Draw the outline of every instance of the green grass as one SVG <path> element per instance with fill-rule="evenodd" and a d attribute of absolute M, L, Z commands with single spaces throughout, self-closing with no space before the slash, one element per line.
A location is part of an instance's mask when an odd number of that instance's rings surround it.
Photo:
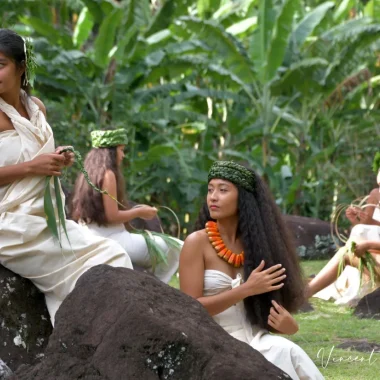
<path fill-rule="evenodd" d="M 331 302 L 318 299 L 312 298 L 310 302 L 313 306 L 315 310 L 308 313 L 302 313 L 295 316 L 300 326 L 299 332 L 293 336 L 287 337 L 302 347 L 316 364 L 326 379 L 343 380 L 353 379 L 354 380 L 374 380 L 380 378 L 380 353 L 374 353 L 371 358 L 371 365 L 369 362 L 371 354 L 345 350 L 335 348 L 340 344 L 346 340 L 358 340 L 365 339 L 369 342 L 380 343 L 380 320 L 358 319 L 353 314 L 353 310 L 347 307 L 339 306 Z M 306 276 L 317 273 L 326 264 L 326 260 L 319 261 L 305 261 L 301 263 Z M 348 362 L 350 356 L 364 361 Z M 322 368 L 322 352 L 324 355 L 324 364 Z M 330 361 L 328 359 L 331 352 Z M 339 361 L 345 359 L 345 362 Z"/>
<path fill-rule="evenodd" d="M 297 314 L 295 317 L 300 326 L 299 332 L 293 336 L 285 336 L 303 348 L 318 367 L 327 380 L 375 380 L 380 379 L 380 352 L 375 352 L 371 358 L 371 365 L 369 362 L 371 354 L 335 348 L 346 340 L 361 340 L 365 339 L 369 342 L 380 344 L 380 320 L 358 319 L 352 313 L 352 309 L 336 305 L 332 302 L 328 302 L 314 298 L 310 301 L 315 310 L 311 312 Z M 301 263 L 306 276 L 318 273 L 328 260 L 306 261 Z M 178 277 L 175 275 L 170 282 L 170 286 L 179 287 Z M 347 362 L 351 356 L 351 360 L 357 356 L 356 362 Z M 322 367 L 322 352 L 324 356 L 324 364 Z M 327 360 L 331 352 L 330 361 Z"/>

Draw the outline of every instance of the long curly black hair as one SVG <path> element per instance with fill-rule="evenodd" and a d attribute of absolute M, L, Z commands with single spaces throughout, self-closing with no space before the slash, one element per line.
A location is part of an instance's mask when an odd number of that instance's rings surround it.
<path fill-rule="evenodd" d="M 287 276 L 281 289 L 271 292 L 245 298 L 244 303 L 247 315 L 250 322 L 263 328 L 268 329 L 267 321 L 272 304 L 270 300 L 275 300 L 291 313 L 296 312 L 304 301 L 304 284 L 302 272 L 295 247 L 279 210 L 273 199 L 269 190 L 264 182 L 253 170 L 248 169 L 255 173 L 255 192 L 249 192 L 238 185 L 238 228 L 237 235 L 241 241 L 244 248 L 244 279 L 247 280 L 253 270 L 264 260 L 265 264 L 265 269 L 277 264 L 281 263 L 286 270 Z M 194 227 L 195 231 L 204 229 L 206 222 L 212 219 L 205 201 Z"/>

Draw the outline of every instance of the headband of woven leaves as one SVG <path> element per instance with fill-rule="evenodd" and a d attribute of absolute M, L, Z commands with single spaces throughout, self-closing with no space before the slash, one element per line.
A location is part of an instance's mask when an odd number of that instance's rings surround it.
<path fill-rule="evenodd" d="M 255 178 L 254 173 L 249 170 L 243 166 L 236 163 L 232 161 L 215 161 L 211 167 L 208 176 L 208 182 L 215 178 L 227 180 L 231 182 L 236 185 L 243 187 L 247 191 L 253 192 L 255 187 Z"/>
<path fill-rule="evenodd" d="M 373 171 L 377 174 L 379 172 L 380 168 L 380 152 L 377 152 L 374 158 L 373 163 Z"/>
<path fill-rule="evenodd" d="M 25 38 L 24 41 L 25 66 L 25 78 L 24 85 L 28 85 L 29 83 L 33 88 L 35 77 L 35 72 L 37 67 L 36 58 L 33 50 L 33 46 L 31 42 L 28 38 Z"/>
<path fill-rule="evenodd" d="M 95 148 L 108 148 L 117 146 L 122 145 L 127 145 L 128 139 L 125 129 L 118 129 L 114 130 L 108 130 L 104 131 L 100 130 L 94 131 L 91 132 L 92 146 Z"/>

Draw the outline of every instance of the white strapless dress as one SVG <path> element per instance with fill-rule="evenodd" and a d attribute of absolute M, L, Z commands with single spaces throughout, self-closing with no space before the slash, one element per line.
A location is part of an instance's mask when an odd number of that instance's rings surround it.
<path fill-rule="evenodd" d="M 251 325 L 247 319 L 245 313 L 244 304 L 242 301 L 213 317 L 216 322 L 232 336 L 237 339 L 248 344 L 253 348 L 260 352 L 265 358 L 285 372 L 294 380 L 319 380 L 324 378 L 316 366 L 306 353 L 296 344 L 280 336 L 270 334 L 267 330 L 261 329 L 259 326 Z M 205 270 L 204 283 L 204 296 L 212 296 L 239 286 L 243 282 L 240 273 L 235 280 L 223 272 L 216 270 Z"/>

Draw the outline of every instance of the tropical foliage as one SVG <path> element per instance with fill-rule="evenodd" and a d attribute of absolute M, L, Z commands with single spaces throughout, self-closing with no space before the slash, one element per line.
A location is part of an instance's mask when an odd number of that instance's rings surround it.
<path fill-rule="evenodd" d="M 178 213 L 184 228 L 190 229 L 205 194 L 206 172 L 214 159 L 232 159 L 249 163 L 267 180 L 283 212 L 328 219 L 336 205 L 365 194 L 376 185 L 370 162 L 378 148 L 380 127 L 380 1 L 222 0 L 122 0 L 52 0 L 38 1 L 1 1 L 1 23 L 33 39 L 39 62 L 35 92 L 45 102 L 58 144 L 71 144 L 84 155 L 90 148 L 89 131 L 101 128 L 126 127 L 131 139 L 126 170 L 129 196 L 136 201 L 169 206 Z M 70 172 L 65 185 L 71 187 L 76 173 Z"/>

